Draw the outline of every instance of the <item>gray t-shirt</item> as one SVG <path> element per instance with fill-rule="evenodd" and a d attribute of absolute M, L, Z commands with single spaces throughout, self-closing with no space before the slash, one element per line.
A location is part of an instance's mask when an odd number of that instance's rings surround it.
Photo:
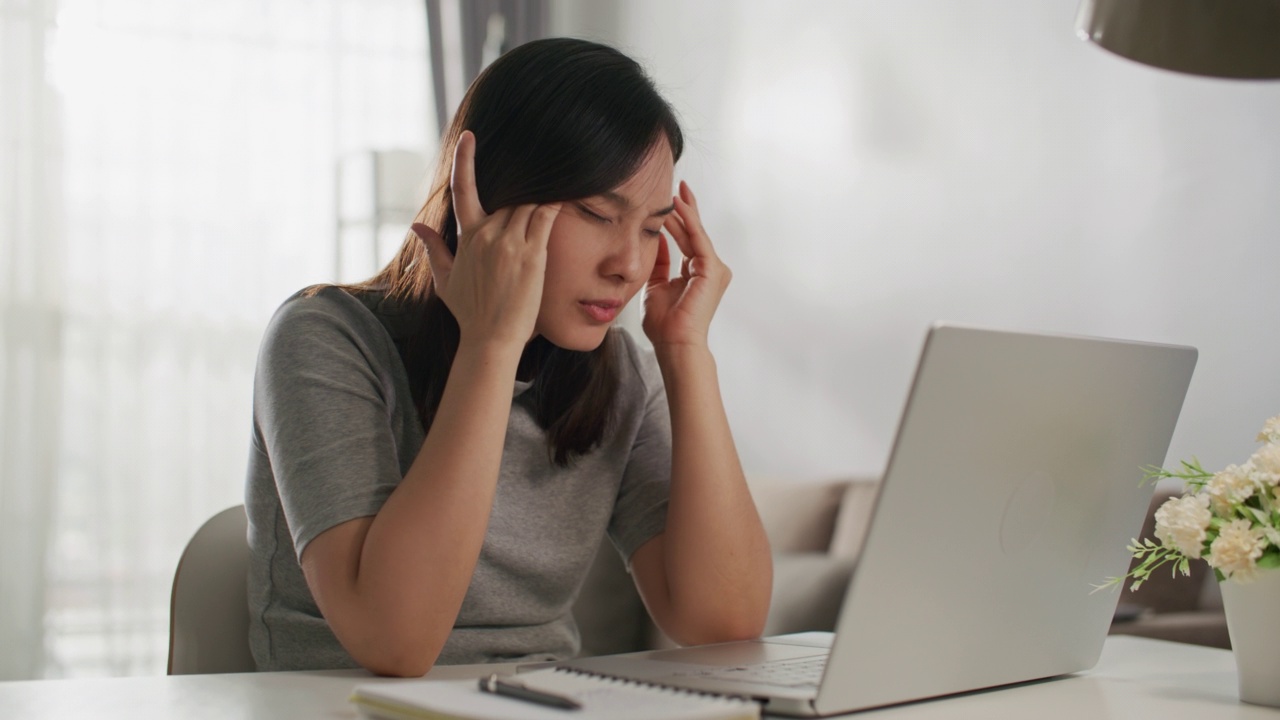
<path fill-rule="evenodd" d="M 299 562 L 307 543 L 329 528 L 352 519 L 376 514 L 414 460 L 425 437 L 395 341 L 404 337 L 404 318 L 377 295 L 356 295 L 329 287 L 312 296 L 296 295 L 281 305 L 264 334 L 255 377 L 252 441 L 246 487 L 251 562 L 249 582 L 250 644 L 259 671 L 358 667 L 326 624 L 309 590 Z M 575 655 L 580 640 L 570 609 L 596 550 L 606 533 L 624 559 L 665 528 L 671 457 L 670 420 L 660 373 L 652 353 L 641 352 L 627 333 L 615 329 L 605 341 L 618 343 L 622 358 L 616 420 L 599 447 L 562 469 L 550 461 L 545 433 L 534 420 L 527 383 L 515 383 L 496 496 L 476 569 L 452 632 L 436 662 L 442 664 L 559 659 Z"/>

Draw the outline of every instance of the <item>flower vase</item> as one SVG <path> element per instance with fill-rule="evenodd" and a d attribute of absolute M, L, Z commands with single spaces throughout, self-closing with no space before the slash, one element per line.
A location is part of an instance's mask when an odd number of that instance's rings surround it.
<path fill-rule="evenodd" d="M 1238 670 L 1240 701 L 1280 708 L 1280 611 L 1280 570 L 1261 570 L 1253 582 L 1243 584 L 1230 579 L 1220 583 L 1230 638 Z"/>

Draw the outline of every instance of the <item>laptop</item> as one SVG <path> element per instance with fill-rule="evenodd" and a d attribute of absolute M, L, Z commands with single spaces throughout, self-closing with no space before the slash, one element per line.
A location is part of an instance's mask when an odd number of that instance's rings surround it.
<path fill-rule="evenodd" d="M 859 558 L 846 591 L 834 632 L 802 633 L 750 641 L 586 658 L 559 664 L 579 670 L 668 686 L 756 698 L 768 714 L 826 716 L 1069 674 L 1088 669 L 1097 663 L 1119 596 L 1115 591 L 1093 592 L 1093 586 L 1128 570 L 1127 544 L 1139 532 L 1153 492 L 1142 468 L 1164 462 L 1197 358 L 1195 348 L 1118 340 L 1024 333 L 937 324 L 928 333 Z"/>

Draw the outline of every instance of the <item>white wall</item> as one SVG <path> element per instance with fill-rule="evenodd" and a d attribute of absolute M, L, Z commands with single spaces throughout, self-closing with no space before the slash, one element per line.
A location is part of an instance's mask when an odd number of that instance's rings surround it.
<path fill-rule="evenodd" d="M 1244 83 L 1182 76 L 1131 63 L 1078 40 L 1073 31 L 1077 0 L 863 0 L 859 2 L 590 2 L 563 0 L 556 7 L 557 31 L 613 42 L 642 61 L 681 113 L 691 143 L 677 173 L 693 185 L 719 250 L 736 277 L 712 329 L 734 431 L 748 472 L 815 479 L 850 473 L 878 473 L 883 466 L 926 328 L 933 320 L 1196 345 L 1202 351 L 1169 460 L 1196 455 L 1210 468 L 1246 459 L 1263 419 L 1280 413 L 1280 82 Z"/>

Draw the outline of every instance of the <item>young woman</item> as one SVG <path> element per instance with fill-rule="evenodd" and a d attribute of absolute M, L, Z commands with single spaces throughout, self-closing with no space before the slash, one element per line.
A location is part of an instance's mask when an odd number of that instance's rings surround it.
<path fill-rule="evenodd" d="M 702 226 L 694 195 L 683 182 L 672 197 L 673 173 L 684 143 L 673 112 L 635 62 L 613 49 L 585 41 L 552 38 L 518 47 L 496 60 L 472 85 L 445 137 L 434 187 L 398 256 L 374 278 L 356 286 L 310 288 L 283 304 L 264 335 L 255 383 L 254 431 L 246 493 L 251 551 L 251 644 L 259 670 L 364 667 L 379 674 L 417 676 L 439 663 L 564 659 L 579 650 L 571 606 L 599 543 L 606 534 L 625 559 L 656 625 L 679 643 L 694 644 L 754 637 L 762 631 L 773 581 L 769 546 L 744 480 L 723 407 L 706 331 L 730 277 Z M 650 354 L 610 323 L 641 288 Z M 684 256 L 674 273 L 664 229 Z"/>

